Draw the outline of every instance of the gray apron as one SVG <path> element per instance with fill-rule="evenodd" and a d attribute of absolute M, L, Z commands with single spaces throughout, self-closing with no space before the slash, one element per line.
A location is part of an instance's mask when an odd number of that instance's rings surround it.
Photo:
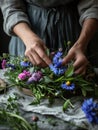
<path fill-rule="evenodd" d="M 45 43 L 46 45 L 50 50 L 51 51 L 58 50 L 56 49 L 61 48 L 66 49 L 65 46 L 64 42 L 71 41 L 72 45 L 78 39 L 80 32 L 81 28 L 79 24 L 79 18 L 77 8 L 77 2 L 74 1 L 73 3 L 71 2 L 70 4 L 66 4 L 62 6 L 53 7 L 49 8 L 50 7 L 44 8 L 46 7 L 39 6 L 32 4 L 26 3 L 28 16 L 30 20 L 32 29 Z M 12 55 L 17 55 L 15 56 L 24 55 L 25 50 L 25 46 L 21 40 L 17 37 L 13 36 L 11 39 L 9 47 L 9 53 Z M 94 53 L 98 51 L 98 46 L 96 40 L 98 41 L 98 40 L 97 36 L 89 45 L 87 52 L 88 59 L 92 62 L 93 65 L 98 67 L 98 62 L 96 59 L 98 55 L 98 54 Z"/>

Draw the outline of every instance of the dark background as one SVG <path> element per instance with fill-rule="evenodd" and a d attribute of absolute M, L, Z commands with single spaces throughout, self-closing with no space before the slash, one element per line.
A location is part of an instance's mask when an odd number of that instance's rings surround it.
<path fill-rule="evenodd" d="M 1 57 L 2 53 L 8 53 L 8 48 L 10 37 L 8 35 L 7 36 L 3 30 L 3 17 L 0 9 L 0 55 Z M 0 62 L 0 69 L 1 67 L 1 60 Z"/>

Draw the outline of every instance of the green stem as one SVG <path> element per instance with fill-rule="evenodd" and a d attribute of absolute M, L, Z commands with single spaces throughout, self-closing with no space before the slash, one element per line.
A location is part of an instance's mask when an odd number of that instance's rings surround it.
<path fill-rule="evenodd" d="M 28 130 L 32 130 L 32 127 L 30 125 L 25 119 L 18 115 L 8 112 L 5 113 L 8 115 L 8 116 L 17 118 L 24 122 L 25 124 L 28 128 Z M 0 110 L 0 114 L 3 114 L 2 110 L 1 112 Z"/>
<path fill-rule="evenodd" d="M 72 108 L 74 108 L 74 107 L 70 101 L 70 99 L 69 102 L 69 103 Z M 60 97 L 66 101 L 66 100 L 69 100 L 63 97 L 63 96 Z"/>
<path fill-rule="evenodd" d="M 17 86 L 17 84 L 13 84 L 6 86 L 9 88 L 13 86 Z"/>

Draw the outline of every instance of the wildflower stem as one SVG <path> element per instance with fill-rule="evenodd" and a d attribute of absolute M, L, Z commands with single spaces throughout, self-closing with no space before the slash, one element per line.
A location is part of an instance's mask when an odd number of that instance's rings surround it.
<path fill-rule="evenodd" d="M 70 101 L 70 99 L 69 102 L 69 103 L 72 108 L 74 108 L 74 107 Z M 69 100 L 63 97 L 63 96 L 60 97 L 66 101 L 66 100 Z"/>
<path fill-rule="evenodd" d="M 23 122 L 24 122 L 28 129 L 28 130 L 32 130 L 32 127 L 30 125 L 25 119 L 18 115 L 8 112 L 5 113 L 10 117 L 14 117 L 21 120 Z M 2 110 L 1 112 L 0 110 L 0 114 L 3 114 Z"/>
<path fill-rule="evenodd" d="M 12 85 L 8 85 L 8 89 L 9 88 L 13 86 L 17 86 L 17 84 L 10 84 Z"/>

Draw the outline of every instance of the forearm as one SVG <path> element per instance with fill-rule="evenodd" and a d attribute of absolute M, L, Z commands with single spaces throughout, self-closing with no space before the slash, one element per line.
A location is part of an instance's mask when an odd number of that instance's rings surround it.
<path fill-rule="evenodd" d="M 24 43 L 26 45 L 33 42 L 33 40 L 37 38 L 37 35 L 33 32 L 28 24 L 24 22 L 18 24 L 13 28 L 13 32 L 19 37 L 20 37 L 20 38 Z"/>
<path fill-rule="evenodd" d="M 96 19 L 88 19 L 84 21 L 80 35 L 76 43 L 76 45 L 78 45 L 82 50 L 83 48 L 84 52 L 89 42 L 92 38 L 96 32 L 98 28 L 98 20 Z"/>
<path fill-rule="evenodd" d="M 51 60 L 49 58 L 46 53 L 46 49 L 47 49 L 44 43 L 31 29 L 27 23 L 22 23 L 24 22 L 17 24 L 13 29 L 14 33 L 19 37 L 20 37 L 26 46 L 25 55 L 26 56 L 27 56 L 34 66 L 35 65 L 42 67 L 46 67 L 46 66 L 51 64 Z"/>

